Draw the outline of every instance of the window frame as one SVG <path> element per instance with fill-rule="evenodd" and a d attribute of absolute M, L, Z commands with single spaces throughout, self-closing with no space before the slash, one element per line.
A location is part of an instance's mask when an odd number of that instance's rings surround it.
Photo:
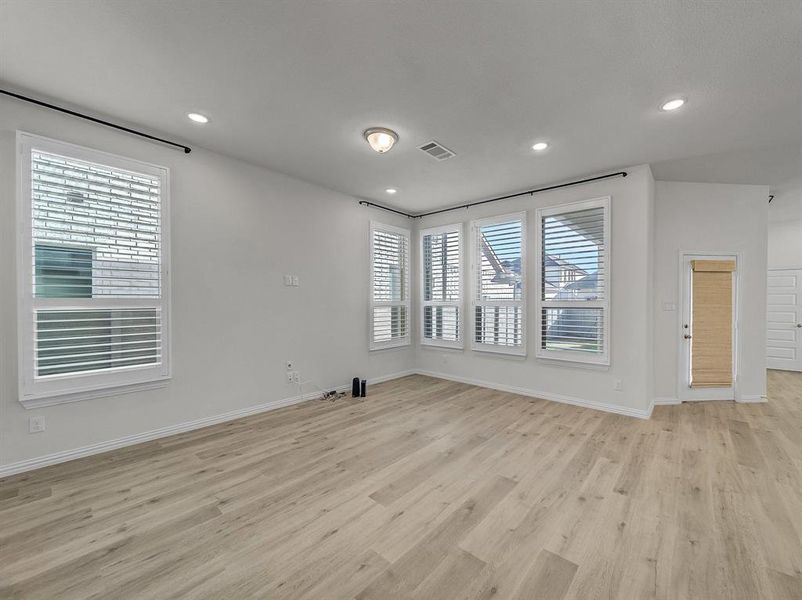
<path fill-rule="evenodd" d="M 411 231 L 406 229 L 371 220 L 369 230 L 369 261 L 368 316 L 369 350 L 372 351 L 411 346 L 411 296 L 410 292 L 411 248 Z M 405 298 L 399 301 L 374 301 L 374 234 L 377 230 L 402 235 L 406 240 L 406 271 L 404 275 L 404 282 Z M 406 308 L 406 330 L 404 336 L 386 341 L 374 342 L 374 309 L 381 306 L 402 306 Z"/>
<path fill-rule="evenodd" d="M 419 294 L 420 308 L 419 313 L 420 325 L 419 329 L 421 345 L 435 347 L 458 349 L 464 349 L 465 336 L 464 297 L 465 288 L 463 263 L 464 255 L 464 228 L 462 222 L 440 226 L 423 229 L 419 231 L 419 259 L 420 287 Z M 425 236 L 455 232 L 459 235 L 458 263 L 459 267 L 459 297 L 457 301 L 425 301 L 424 260 L 424 248 L 423 241 Z M 459 335 L 457 341 L 438 340 L 425 337 L 425 325 L 424 316 L 426 307 L 439 307 L 457 307 L 457 323 Z"/>
<path fill-rule="evenodd" d="M 168 168 L 78 145 L 17 130 L 17 294 L 18 398 L 25 408 L 34 408 L 90 399 L 117 395 L 164 386 L 171 377 L 171 274 L 170 251 L 170 172 Z M 151 299 L 133 298 L 38 298 L 34 296 L 32 189 L 31 167 L 33 150 L 56 154 L 79 160 L 157 177 L 160 181 L 161 257 L 160 297 Z M 104 371 L 80 372 L 60 375 L 36 376 L 35 370 L 34 310 L 50 307 L 56 309 L 96 308 L 101 310 L 127 308 L 156 308 L 161 311 L 161 361 L 154 365 L 132 365 Z"/>
<path fill-rule="evenodd" d="M 471 233 L 470 238 L 471 245 L 469 270 L 470 274 L 470 326 L 471 350 L 479 352 L 485 352 L 510 356 L 527 357 L 528 330 L 527 308 L 528 296 L 527 251 L 527 211 L 521 211 L 474 220 L 470 224 Z M 522 279 L 521 300 L 513 301 L 486 302 L 477 300 L 479 293 L 479 286 L 478 267 L 481 260 L 481 252 L 478 237 L 480 227 L 509 222 L 516 220 L 521 220 L 521 273 Z M 521 306 L 522 314 L 521 343 L 520 347 L 513 347 L 482 343 L 476 341 L 476 309 L 481 303 L 493 306 Z"/>
<path fill-rule="evenodd" d="M 611 240 L 611 195 L 586 200 L 537 208 L 536 257 L 537 270 L 536 277 L 536 312 L 537 316 L 536 339 L 536 357 L 541 359 L 601 366 L 610 366 L 611 345 L 610 334 L 611 329 L 610 325 L 612 281 Z M 604 208 L 603 227 L 604 249 L 603 259 L 605 282 L 603 300 L 591 301 L 561 300 L 543 300 L 543 272 L 544 268 L 543 237 L 543 219 L 550 216 L 586 210 L 595 208 Z M 602 309 L 603 326 L 602 330 L 603 340 L 603 352 L 595 355 L 589 353 L 566 350 L 549 350 L 543 348 L 542 314 L 545 308 L 577 308 Z"/>

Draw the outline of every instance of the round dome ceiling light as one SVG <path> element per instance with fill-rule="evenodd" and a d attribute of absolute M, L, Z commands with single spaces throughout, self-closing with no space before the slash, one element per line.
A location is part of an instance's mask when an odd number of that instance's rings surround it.
<path fill-rule="evenodd" d="M 387 188 L 385 191 L 386 193 L 391 195 L 396 194 L 398 190 L 395 188 Z"/>
<path fill-rule="evenodd" d="M 678 109 L 683 106 L 686 102 L 684 98 L 677 98 L 666 101 L 661 107 L 661 111 L 672 111 Z"/>
<path fill-rule="evenodd" d="M 382 154 L 388 152 L 394 145 L 398 139 L 397 133 L 389 129 L 380 127 L 366 129 L 363 135 L 372 149 L 378 153 Z"/>
<path fill-rule="evenodd" d="M 532 146 L 532 149 L 536 151 L 542 151 L 548 148 L 549 144 L 545 142 L 541 141 L 536 143 Z"/>

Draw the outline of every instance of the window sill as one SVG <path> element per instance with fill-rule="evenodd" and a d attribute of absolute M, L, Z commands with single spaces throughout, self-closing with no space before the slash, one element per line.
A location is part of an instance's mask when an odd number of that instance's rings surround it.
<path fill-rule="evenodd" d="M 447 342 L 427 341 L 421 340 L 419 345 L 423 348 L 442 349 L 449 350 L 464 351 L 464 344 L 461 342 Z"/>
<path fill-rule="evenodd" d="M 381 344 L 372 344 L 369 349 L 370 352 L 386 350 L 393 349 L 397 349 L 411 346 L 411 341 L 408 339 L 404 339 L 406 340 L 395 342 L 389 342 Z"/>
<path fill-rule="evenodd" d="M 604 358 L 600 360 L 589 360 L 574 356 L 556 356 L 550 353 L 549 354 L 537 353 L 536 358 L 541 361 L 555 366 L 564 367 L 582 368 L 587 369 L 601 371 L 606 371 L 610 369 L 610 363 L 609 358 Z"/>
<path fill-rule="evenodd" d="M 504 347 L 495 347 L 488 345 L 473 344 L 471 348 L 473 351 L 487 354 L 515 358 L 524 359 L 528 356 L 525 348 L 518 349 L 511 349 Z"/>
<path fill-rule="evenodd" d="M 150 381 L 92 390 L 88 390 L 37 398 L 20 398 L 19 402 L 28 410 L 63 404 L 95 399 L 117 396 L 138 392 L 163 388 L 167 386 L 170 378 L 166 377 L 161 379 Z"/>

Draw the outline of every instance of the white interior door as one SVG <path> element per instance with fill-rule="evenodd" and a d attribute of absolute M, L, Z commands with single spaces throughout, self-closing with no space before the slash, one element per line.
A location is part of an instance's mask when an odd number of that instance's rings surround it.
<path fill-rule="evenodd" d="M 784 269 L 782 270 L 770 270 L 768 277 L 768 304 L 767 351 L 767 366 L 772 369 L 802 371 L 802 269 Z"/>

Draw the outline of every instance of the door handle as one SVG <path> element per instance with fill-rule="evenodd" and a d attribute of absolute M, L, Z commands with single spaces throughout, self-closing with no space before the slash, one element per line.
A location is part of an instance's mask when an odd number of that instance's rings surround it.
<path fill-rule="evenodd" d="M 685 334 L 684 337 L 684 339 L 692 339 L 692 336 L 688 334 Z"/>

